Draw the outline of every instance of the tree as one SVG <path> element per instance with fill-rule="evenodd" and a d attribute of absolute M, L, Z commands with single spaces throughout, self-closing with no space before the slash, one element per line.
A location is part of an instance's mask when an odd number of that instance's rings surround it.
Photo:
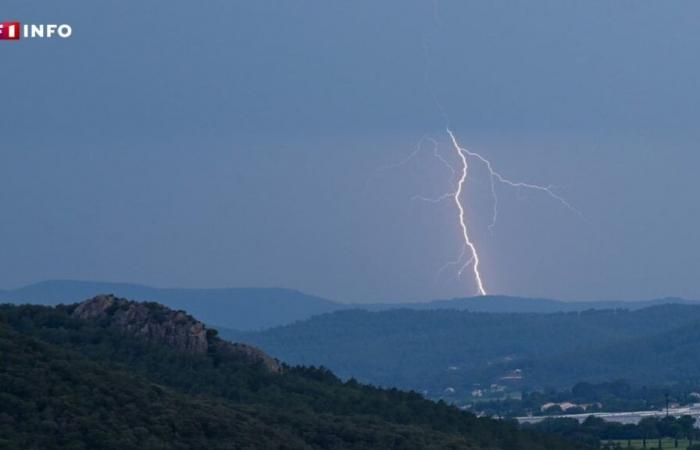
<path fill-rule="evenodd" d="M 695 430 L 694 426 L 696 419 L 689 415 L 684 415 L 676 420 L 681 430 L 687 438 L 694 434 Z"/>
<path fill-rule="evenodd" d="M 646 447 L 646 443 L 647 439 L 651 439 L 659 437 L 658 423 L 658 419 L 654 417 L 646 417 L 641 419 L 638 425 L 639 430 L 643 441 L 643 447 L 647 448 Z"/>

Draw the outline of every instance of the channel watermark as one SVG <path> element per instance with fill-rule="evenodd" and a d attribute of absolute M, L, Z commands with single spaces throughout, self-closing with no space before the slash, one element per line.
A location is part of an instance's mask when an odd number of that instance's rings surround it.
<path fill-rule="evenodd" d="M 73 32 L 72 27 L 67 24 L 23 24 L 20 22 L 0 22 L 0 40 L 15 41 L 22 39 L 50 39 L 54 38 L 65 39 L 70 38 Z"/>

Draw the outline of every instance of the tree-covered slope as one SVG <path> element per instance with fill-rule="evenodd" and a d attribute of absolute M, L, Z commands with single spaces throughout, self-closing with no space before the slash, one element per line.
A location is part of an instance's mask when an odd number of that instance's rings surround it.
<path fill-rule="evenodd" d="M 235 441 L 239 449 L 257 443 L 264 447 L 286 439 L 291 443 L 303 443 L 299 438 L 266 425 L 253 413 L 214 401 L 187 396 L 128 373 L 87 359 L 77 354 L 14 331 L 5 324 L 0 325 L 0 448 L 15 449 L 44 449 L 59 448 L 82 449 L 111 448 L 115 449 L 160 448 L 227 448 L 224 443 Z"/>
<path fill-rule="evenodd" d="M 53 308 L 37 306 L 0 306 L 0 448 L 203 448 L 420 449 L 457 448 L 512 449 L 570 449 L 576 445 L 545 435 L 521 431 L 513 424 L 477 417 L 440 403 L 430 402 L 415 394 L 360 385 L 354 381 L 342 382 L 327 370 L 284 366 L 278 371 L 246 352 L 234 351 L 209 330 L 205 330 L 206 350 L 192 351 L 193 345 L 173 346 L 173 336 L 183 331 L 172 324 L 179 323 L 201 338 L 199 326 L 188 317 L 152 304 L 147 307 L 119 300 L 115 302 L 103 302 L 99 314 L 85 318 L 85 308 L 74 305 Z M 127 327 L 122 319 L 145 312 L 145 320 L 136 327 Z"/>
<path fill-rule="evenodd" d="M 343 377 L 355 377 L 362 381 L 381 385 L 428 391 L 429 395 L 440 395 L 446 387 L 454 387 L 463 398 L 473 389 L 473 384 L 508 383 L 533 387 L 566 387 L 580 381 L 607 381 L 619 378 L 640 382 L 662 383 L 700 377 L 700 364 L 690 355 L 700 350 L 700 337 L 697 332 L 700 321 L 700 307 L 685 305 L 662 305 L 636 311 L 610 310 L 547 314 L 494 314 L 439 310 L 435 311 L 398 310 L 385 312 L 345 311 L 315 317 L 309 320 L 256 333 L 224 333 L 233 338 L 242 339 L 260 347 L 272 355 L 297 364 L 322 364 Z"/>

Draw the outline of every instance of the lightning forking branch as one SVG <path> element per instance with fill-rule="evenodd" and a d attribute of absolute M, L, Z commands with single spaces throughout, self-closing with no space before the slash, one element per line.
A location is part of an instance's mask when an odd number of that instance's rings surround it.
<path fill-rule="evenodd" d="M 465 187 L 469 180 L 470 166 L 470 161 L 474 161 L 483 165 L 489 174 L 490 188 L 493 208 L 490 222 L 488 228 L 492 233 L 497 221 L 499 210 L 499 201 L 496 187 L 498 183 L 511 188 L 532 190 L 546 195 L 574 213 L 582 214 L 564 198 L 556 193 L 552 185 L 545 186 L 514 180 L 507 178 L 493 168 L 491 161 L 480 154 L 470 150 L 459 143 L 455 134 L 448 125 L 446 131 L 452 148 L 461 166 L 457 168 L 440 153 L 438 141 L 427 135 L 422 137 L 418 142 L 415 149 L 406 157 L 397 163 L 381 167 L 376 170 L 384 170 L 402 167 L 418 156 L 424 149 L 423 143 L 428 142 L 432 145 L 432 154 L 450 173 L 449 183 L 452 187 L 450 191 L 433 198 L 415 194 L 411 199 L 432 203 L 439 203 L 449 200 L 456 206 L 458 222 L 462 241 L 461 251 L 456 259 L 446 263 L 437 271 L 438 275 L 451 266 L 459 266 L 456 272 L 457 277 L 461 278 L 466 269 L 471 266 L 477 290 L 479 295 L 488 295 L 480 268 L 481 261 L 477 246 L 471 238 L 470 229 L 464 202 Z"/>
<path fill-rule="evenodd" d="M 461 199 L 465 183 L 468 177 L 469 167 L 468 158 L 473 158 L 484 164 L 489 172 L 493 202 L 493 210 L 492 219 L 489 225 L 490 231 L 495 226 L 498 214 L 498 198 L 495 187 L 497 182 L 516 188 L 525 188 L 543 192 L 563 205 L 568 209 L 578 214 L 581 213 L 562 197 L 558 195 L 552 190 L 552 186 L 544 186 L 510 180 L 494 170 L 490 161 L 479 154 L 461 146 L 449 126 L 445 129 L 450 138 L 453 147 L 462 165 L 461 174 L 455 190 L 436 199 L 428 199 L 417 196 L 413 198 L 435 202 L 441 201 L 447 198 L 452 198 L 458 210 L 459 222 L 464 246 L 458 259 L 447 264 L 458 264 L 464 257 L 465 250 L 469 249 L 470 257 L 462 266 L 458 272 L 460 276 L 467 266 L 471 263 L 478 291 L 481 296 L 487 294 L 479 267 L 480 260 L 478 251 L 469 234 L 468 222 L 465 216 L 465 212 Z M 440 156 L 440 160 L 444 163 L 444 159 Z M 434 154 L 440 155 L 435 149 Z"/>
<path fill-rule="evenodd" d="M 545 186 L 517 181 L 507 178 L 494 169 L 491 162 L 480 154 L 469 150 L 460 144 L 449 125 L 450 121 L 430 82 L 430 51 L 428 41 L 424 33 L 423 38 L 423 54 L 425 62 L 424 75 L 424 81 L 435 105 L 446 123 L 446 130 L 453 148 L 461 164 L 461 169 L 455 168 L 440 154 L 437 141 L 431 137 L 425 136 L 421 138 L 413 152 L 399 163 L 383 168 L 399 167 L 411 160 L 421 151 L 423 142 L 428 141 L 432 143 L 433 147 L 432 151 L 435 158 L 448 168 L 451 174 L 450 182 L 452 190 L 436 198 L 429 198 L 416 194 L 412 199 L 436 203 L 451 199 L 456 206 L 462 241 L 461 251 L 456 260 L 447 263 L 439 269 L 438 274 L 450 266 L 460 265 L 456 275 L 461 278 L 464 271 L 471 265 L 476 285 L 479 295 L 488 295 L 480 269 L 480 258 L 478 250 L 470 235 L 468 221 L 462 199 L 470 168 L 469 159 L 474 160 L 484 165 L 489 174 L 490 187 L 493 207 L 491 219 L 488 228 L 492 234 L 498 218 L 499 206 L 496 184 L 500 183 L 511 188 L 532 190 L 545 194 L 576 214 L 581 215 L 568 201 L 556 193 L 552 185 Z M 437 0 L 433 1 L 433 26 L 438 27 Z M 458 181 L 454 180 L 459 173 Z"/>

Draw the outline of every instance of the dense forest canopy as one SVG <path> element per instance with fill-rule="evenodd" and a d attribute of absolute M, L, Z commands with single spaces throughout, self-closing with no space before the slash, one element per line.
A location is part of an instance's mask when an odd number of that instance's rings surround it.
<path fill-rule="evenodd" d="M 0 431 L 0 448 L 17 449 L 73 448 L 78 449 L 115 448 L 276 448 L 361 449 L 365 448 L 426 449 L 451 448 L 518 449 L 574 449 L 586 446 L 534 431 L 521 431 L 516 424 L 472 416 L 446 404 L 428 401 L 418 394 L 362 385 L 353 380 L 343 382 L 326 369 L 284 366 L 279 374 L 240 355 L 222 352 L 217 333 L 206 331 L 210 349 L 202 354 L 185 353 L 159 343 L 129 335 L 113 318 L 120 310 L 118 305 L 96 321 L 75 318 L 76 305 L 49 307 L 0 305 Z M 171 316 L 158 304 L 147 307 L 154 327 Z"/>
<path fill-rule="evenodd" d="M 221 332 L 226 336 L 247 341 L 290 363 L 326 366 L 342 377 L 354 377 L 364 382 L 424 391 L 431 397 L 442 397 L 448 387 L 464 400 L 477 385 L 487 387 L 494 383 L 515 389 L 569 388 L 580 381 L 605 382 L 623 378 L 635 384 L 662 384 L 700 380 L 700 366 L 696 357 L 700 350 L 700 306 L 680 305 L 662 305 L 634 311 L 622 310 L 601 310 L 548 314 L 503 314 L 442 310 L 429 311 L 399 310 L 379 312 L 345 311 L 322 315 L 290 325 L 252 333 Z"/>

